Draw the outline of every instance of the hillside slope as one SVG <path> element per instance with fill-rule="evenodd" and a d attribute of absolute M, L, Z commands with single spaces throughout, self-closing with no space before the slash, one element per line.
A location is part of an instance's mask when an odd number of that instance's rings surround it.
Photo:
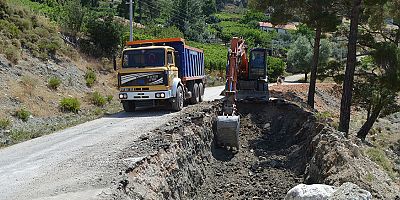
<path fill-rule="evenodd" d="M 0 103 L 0 146 L 13 144 L 51 132 L 57 129 L 84 121 L 101 115 L 109 107 L 119 110 L 119 105 L 116 98 L 108 97 L 110 104 L 98 107 L 93 105 L 92 93 L 96 91 L 103 96 L 115 95 L 117 91 L 115 86 L 116 82 L 111 67 L 111 63 L 107 61 L 102 62 L 81 56 L 78 51 L 64 42 L 57 26 L 42 16 L 36 14 L 28 9 L 4 0 L 0 0 Z M 80 110 L 77 114 L 64 112 L 60 109 L 60 101 L 64 98 L 76 98 L 81 102 Z M 85 77 L 87 73 L 91 73 L 93 71 L 97 79 L 90 88 Z M 59 83 L 54 88 L 51 78 Z"/>

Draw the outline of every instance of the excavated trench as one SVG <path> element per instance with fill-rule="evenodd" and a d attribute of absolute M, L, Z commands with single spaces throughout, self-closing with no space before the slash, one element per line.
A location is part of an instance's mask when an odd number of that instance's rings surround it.
<path fill-rule="evenodd" d="M 322 128 L 318 126 L 312 114 L 293 104 L 277 100 L 269 103 L 239 102 L 238 107 L 241 118 L 240 141 L 241 148 L 238 153 L 234 154 L 229 151 L 215 147 L 213 143 L 213 135 L 215 120 L 220 107 L 220 102 L 206 103 L 187 108 L 184 113 L 169 123 L 153 132 L 143 136 L 129 148 L 125 150 L 123 156 L 127 168 L 122 171 L 117 192 L 112 195 L 116 200 L 127 196 L 132 199 L 283 199 L 288 190 L 298 184 L 304 182 L 303 177 L 309 157 L 307 149 L 312 139 Z"/>

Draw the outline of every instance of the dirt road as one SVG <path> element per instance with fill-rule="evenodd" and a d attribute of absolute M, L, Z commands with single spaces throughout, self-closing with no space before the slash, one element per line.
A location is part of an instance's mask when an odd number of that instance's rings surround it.
<path fill-rule="evenodd" d="M 62 200 L 85 199 L 99 199 L 103 194 L 107 194 L 108 189 L 113 182 L 117 172 L 119 161 L 115 156 L 122 150 L 142 135 L 165 123 L 177 114 L 166 110 L 148 109 L 131 114 L 121 113 L 82 124 L 53 134 L 38 138 L 6 148 L 0 150 L 0 200 L 27 199 L 47 200 L 52 199 Z M 205 100 L 213 100 L 220 97 L 218 96 L 224 87 L 206 88 Z"/>

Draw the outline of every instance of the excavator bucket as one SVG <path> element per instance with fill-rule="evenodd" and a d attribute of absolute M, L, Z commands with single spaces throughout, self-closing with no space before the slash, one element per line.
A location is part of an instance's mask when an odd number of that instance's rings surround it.
<path fill-rule="evenodd" d="M 217 146 L 226 147 L 234 147 L 237 151 L 239 148 L 239 138 L 240 120 L 239 116 L 218 116 L 217 123 L 217 131 L 215 136 Z"/>

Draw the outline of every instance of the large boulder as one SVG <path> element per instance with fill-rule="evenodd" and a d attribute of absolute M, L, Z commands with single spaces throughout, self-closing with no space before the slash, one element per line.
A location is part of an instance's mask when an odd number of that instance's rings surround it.
<path fill-rule="evenodd" d="M 352 183 L 346 182 L 339 187 L 329 186 L 331 185 L 318 184 L 308 185 L 302 184 L 298 185 L 290 190 L 286 195 L 285 200 L 343 200 L 347 199 L 356 200 L 368 200 L 372 199 L 371 193 L 367 191 L 362 189 L 358 186 Z"/>
<path fill-rule="evenodd" d="M 335 187 L 327 185 L 319 184 L 310 185 L 300 184 L 290 190 L 287 194 L 285 198 L 285 200 L 325 200 L 332 196 L 336 189 Z"/>

